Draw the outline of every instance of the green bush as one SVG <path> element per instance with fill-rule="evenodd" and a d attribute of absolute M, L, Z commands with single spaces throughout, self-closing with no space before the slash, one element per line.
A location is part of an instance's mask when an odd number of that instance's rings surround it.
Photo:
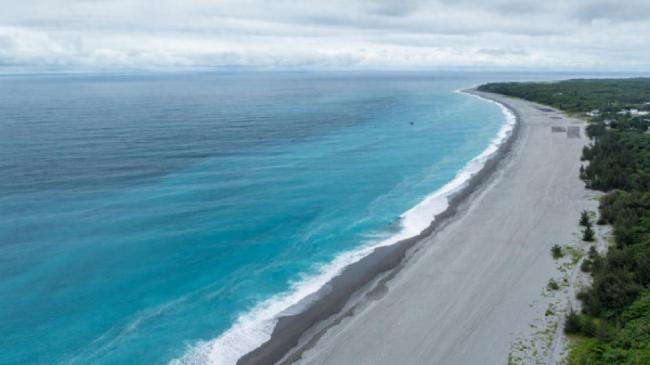
<path fill-rule="evenodd" d="M 627 305 L 631 304 L 643 288 L 637 283 L 623 270 L 607 271 L 603 273 L 595 272 L 593 280 L 592 286 L 583 292 L 581 299 L 583 303 L 583 310 L 590 315 L 599 316 L 606 318 L 615 318 Z"/>
<path fill-rule="evenodd" d="M 597 327 L 597 332 L 596 336 L 599 341 L 610 341 L 612 338 L 612 332 L 609 327 L 606 321 L 600 320 Z"/>
<path fill-rule="evenodd" d="M 562 248 L 559 244 L 554 244 L 551 249 L 551 253 L 553 258 L 556 259 L 562 258 L 564 254 Z"/>
<path fill-rule="evenodd" d="M 582 226 L 586 227 L 591 226 L 591 224 L 589 214 L 586 210 L 583 210 L 581 213 L 579 224 Z"/>
<path fill-rule="evenodd" d="M 618 328 L 601 319 L 592 321 L 596 328 L 595 338 L 574 340 L 569 353 L 567 364 L 572 365 L 607 365 L 614 364 L 645 365 L 650 364 L 650 290 L 645 290 L 621 315 L 618 321 Z M 568 318 L 565 327 L 570 326 L 575 331 L 566 333 L 585 335 L 585 326 L 591 326 L 575 313 L 570 325 Z"/>
<path fill-rule="evenodd" d="M 576 334 L 580 333 L 581 329 L 581 326 L 580 319 L 577 313 L 572 309 L 571 308 L 565 320 L 564 329 L 565 333 L 570 334 Z"/>
<path fill-rule="evenodd" d="M 585 315 L 581 317 L 580 325 L 580 329 L 581 333 L 588 337 L 595 337 L 597 332 L 597 327 L 594 320 L 591 316 L 590 316 Z"/>
<path fill-rule="evenodd" d="M 587 226 L 583 231 L 583 238 L 582 236 L 583 241 L 589 242 L 593 242 L 595 239 L 595 233 L 591 226 Z"/>

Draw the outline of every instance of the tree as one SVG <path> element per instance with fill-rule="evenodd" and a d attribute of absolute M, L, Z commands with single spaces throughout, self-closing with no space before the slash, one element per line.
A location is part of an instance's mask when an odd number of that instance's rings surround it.
<path fill-rule="evenodd" d="M 580 321 L 578 314 L 571 308 L 566 318 L 565 323 L 564 329 L 565 333 L 570 334 L 575 334 L 579 333 L 581 328 Z"/>
<path fill-rule="evenodd" d="M 583 240 L 589 242 L 590 242 L 594 241 L 595 237 L 595 233 L 591 227 L 592 226 L 587 226 L 583 231 Z"/>
<path fill-rule="evenodd" d="M 563 253 L 562 248 L 559 244 L 554 244 L 551 249 L 551 253 L 553 258 L 556 259 L 562 258 L 563 257 Z"/>
<path fill-rule="evenodd" d="M 587 227 L 591 226 L 591 224 L 589 214 L 586 210 L 583 210 L 581 213 L 579 224 L 582 226 Z"/>

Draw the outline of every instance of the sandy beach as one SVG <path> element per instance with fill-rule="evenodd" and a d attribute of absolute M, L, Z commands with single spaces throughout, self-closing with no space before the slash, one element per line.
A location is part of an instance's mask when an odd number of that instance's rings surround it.
<path fill-rule="evenodd" d="M 280 363 L 322 364 L 505 364 L 518 337 L 534 336 L 533 322 L 544 316 L 547 301 L 554 300 L 561 308 L 566 299 L 550 299 L 541 295 L 549 279 L 558 275 L 558 268 L 549 252 L 554 243 L 566 244 L 577 241 L 579 212 L 583 209 L 596 210 L 593 192 L 587 191 L 578 176 L 581 150 L 586 142 L 583 122 L 541 105 L 517 99 L 471 91 L 483 97 L 502 103 L 517 115 L 518 125 L 515 135 L 493 166 L 488 166 L 469 191 L 446 216 L 438 217 L 430 229 L 421 236 L 368 258 L 368 262 L 345 272 L 328 289 L 328 293 L 339 293 L 335 299 L 327 298 L 321 303 L 315 298 L 314 313 L 279 324 L 270 343 L 241 360 L 240 364 L 268 361 L 291 348 Z M 548 363 L 555 362 L 560 351 L 549 348 Z M 558 347 L 559 340 L 550 341 Z"/>

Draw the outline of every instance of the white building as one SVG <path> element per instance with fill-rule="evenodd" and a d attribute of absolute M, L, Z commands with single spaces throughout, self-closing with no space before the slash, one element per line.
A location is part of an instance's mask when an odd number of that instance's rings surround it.
<path fill-rule="evenodd" d="M 650 112 L 648 111 L 641 111 L 635 108 L 630 108 L 632 109 L 624 109 L 618 112 L 618 114 L 623 115 L 629 114 L 632 116 L 643 116 L 650 115 Z"/>

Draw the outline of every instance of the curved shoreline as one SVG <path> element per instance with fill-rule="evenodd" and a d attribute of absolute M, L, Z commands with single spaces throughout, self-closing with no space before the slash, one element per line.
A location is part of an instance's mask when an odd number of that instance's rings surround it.
<path fill-rule="evenodd" d="M 413 248 L 456 215 L 459 206 L 488 182 L 510 151 L 519 134 L 521 118 L 517 110 L 501 101 L 491 98 L 489 93 L 484 93 L 472 88 L 461 92 L 496 103 L 505 108 L 514 115 L 515 119 L 513 127 L 493 152 L 487 158 L 479 170 L 469 177 L 460 188 L 447 196 L 448 206 L 444 211 L 434 216 L 429 226 L 416 236 L 402 240 L 390 245 L 374 248 L 370 254 L 347 266 L 315 293 L 303 299 L 298 305 L 306 308 L 298 313 L 280 315 L 269 340 L 239 359 L 237 365 L 285 363 L 296 360 L 302 352 L 309 348 L 313 343 L 332 323 L 321 328 L 308 339 L 304 335 L 320 323 L 341 313 L 349 303 L 354 295 L 383 275 L 396 273 Z M 481 157 L 487 150 L 477 157 Z"/>

